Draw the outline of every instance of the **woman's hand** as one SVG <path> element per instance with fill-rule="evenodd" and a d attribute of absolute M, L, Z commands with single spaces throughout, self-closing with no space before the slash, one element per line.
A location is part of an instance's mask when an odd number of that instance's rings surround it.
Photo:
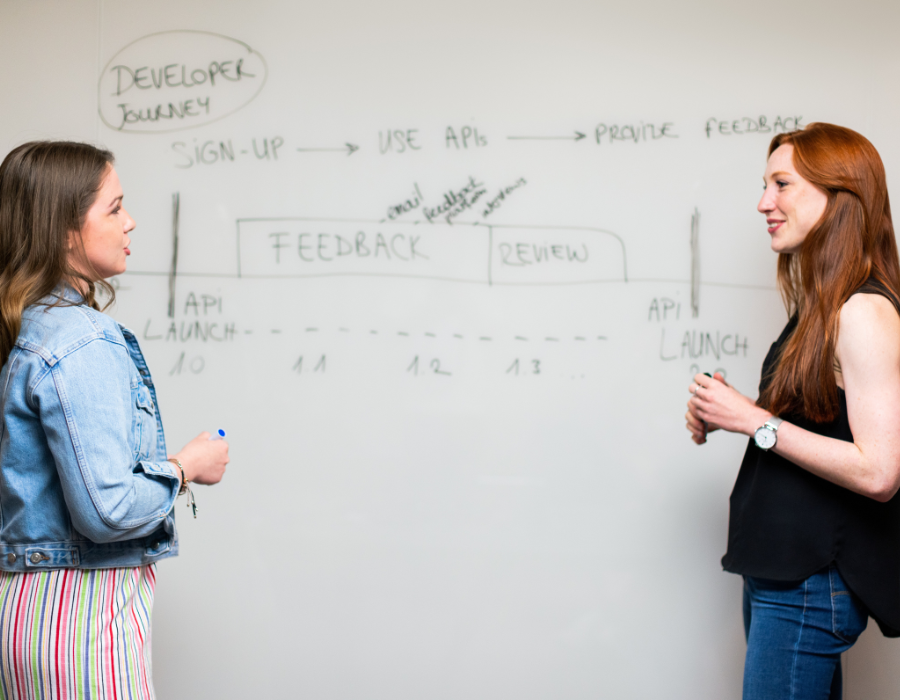
<path fill-rule="evenodd" d="M 194 483 L 210 485 L 218 483 L 222 478 L 229 460 L 228 455 L 228 443 L 224 440 L 210 440 L 211 434 L 207 432 L 203 432 L 192 440 L 174 456 L 182 465 L 185 479 Z"/>
<path fill-rule="evenodd" d="M 699 445 L 705 443 L 709 432 L 719 429 L 746 434 L 752 436 L 758 427 L 772 416 L 763 409 L 757 407 L 753 401 L 738 392 L 726 382 L 722 374 L 717 373 L 712 377 L 702 374 L 697 374 L 689 388 L 692 396 L 688 402 L 687 427 L 694 442 Z"/>
<path fill-rule="evenodd" d="M 713 424 L 709 424 L 697 415 L 695 405 L 690 399 L 688 402 L 688 413 L 685 415 L 687 428 L 692 434 L 691 438 L 697 445 L 706 444 L 708 433 L 719 429 L 719 427 Z M 721 373 L 717 372 L 713 375 L 713 378 L 729 386 Z M 689 388 L 693 398 L 697 384 L 694 383 Z"/>
<path fill-rule="evenodd" d="M 685 416 L 687 429 L 691 432 L 691 439 L 698 445 L 706 444 L 708 433 L 714 431 L 716 428 L 709 425 L 694 414 L 694 407 L 690 400 L 688 402 L 688 411 Z"/>

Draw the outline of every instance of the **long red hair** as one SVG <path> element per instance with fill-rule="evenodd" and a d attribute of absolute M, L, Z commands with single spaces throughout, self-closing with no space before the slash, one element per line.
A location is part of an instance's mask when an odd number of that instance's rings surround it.
<path fill-rule="evenodd" d="M 900 264 L 891 216 L 884 166 L 874 146 L 863 136 L 849 129 L 825 123 L 811 123 L 804 130 L 776 135 L 770 144 L 769 155 L 782 145 L 793 145 L 793 164 L 801 176 L 827 194 L 827 205 L 821 218 L 808 234 L 798 253 L 778 255 L 778 282 L 788 313 L 798 315 L 798 325 L 784 345 L 758 403 L 775 415 L 798 413 L 815 422 L 829 422 L 838 416 L 838 394 L 834 371 L 835 348 L 841 308 L 850 296 L 871 280 L 884 290 L 896 307 L 900 309 Z"/>

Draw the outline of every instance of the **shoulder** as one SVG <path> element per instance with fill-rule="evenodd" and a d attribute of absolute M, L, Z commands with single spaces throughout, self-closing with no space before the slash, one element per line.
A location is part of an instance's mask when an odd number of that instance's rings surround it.
<path fill-rule="evenodd" d="M 859 293 L 851 296 L 841 309 L 836 350 L 843 366 L 854 359 L 871 364 L 882 359 L 892 365 L 900 363 L 900 316 L 891 301 L 882 295 Z"/>
<path fill-rule="evenodd" d="M 125 341 L 119 325 L 107 315 L 83 305 L 60 305 L 56 306 L 34 305 L 27 308 L 23 313 L 21 330 L 16 345 L 22 349 L 39 355 L 50 364 L 54 364 L 67 355 L 94 341 L 104 341 L 125 346 Z"/>
<path fill-rule="evenodd" d="M 886 297 L 880 294 L 862 293 L 856 293 L 849 298 L 842 308 L 840 314 L 840 320 L 841 330 L 863 332 L 868 329 L 886 331 L 892 330 L 900 333 L 900 317 L 893 303 Z"/>

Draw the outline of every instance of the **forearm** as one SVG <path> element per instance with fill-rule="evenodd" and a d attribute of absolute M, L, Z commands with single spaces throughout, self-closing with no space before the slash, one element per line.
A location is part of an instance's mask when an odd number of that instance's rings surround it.
<path fill-rule="evenodd" d="M 873 429 L 872 424 L 879 422 L 874 418 L 861 421 L 854 431 L 856 442 L 850 442 L 817 434 L 786 421 L 777 429 L 777 441 L 774 452 L 807 471 L 849 490 L 879 501 L 887 501 L 894 495 L 900 483 L 900 469 L 898 463 L 900 444 L 884 430 Z M 757 429 L 772 417 L 771 413 L 730 389 L 708 382 L 691 400 L 691 411 L 698 419 L 717 423 L 726 430 L 753 437 Z"/>
<path fill-rule="evenodd" d="M 800 467 L 826 480 L 859 494 L 880 501 L 889 500 L 897 490 L 896 478 L 891 469 L 882 461 L 869 459 L 856 443 L 819 435 L 786 421 L 777 428 L 777 444 L 772 451 Z M 763 409 L 755 406 L 747 411 L 740 432 L 753 437 L 757 428 L 763 425 L 773 414 Z"/>
<path fill-rule="evenodd" d="M 881 502 L 889 500 L 898 491 L 897 476 L 889 461 L 885 459 L 872 459 L 855 443 L 816 434 L 784 421 L 777 430 L 777 441 L 774 452 L 800 467 L 822 478 L 854 492 Z"/>

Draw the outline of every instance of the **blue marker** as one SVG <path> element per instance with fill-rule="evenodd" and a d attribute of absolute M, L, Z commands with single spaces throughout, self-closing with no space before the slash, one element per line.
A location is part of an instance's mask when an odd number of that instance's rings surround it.
<path fill-rule="evenodd" d="M 211 441 L 224 439 L 226 437 L 226 433 L 223 429 L 219 429 L 208 439 Z"/>

